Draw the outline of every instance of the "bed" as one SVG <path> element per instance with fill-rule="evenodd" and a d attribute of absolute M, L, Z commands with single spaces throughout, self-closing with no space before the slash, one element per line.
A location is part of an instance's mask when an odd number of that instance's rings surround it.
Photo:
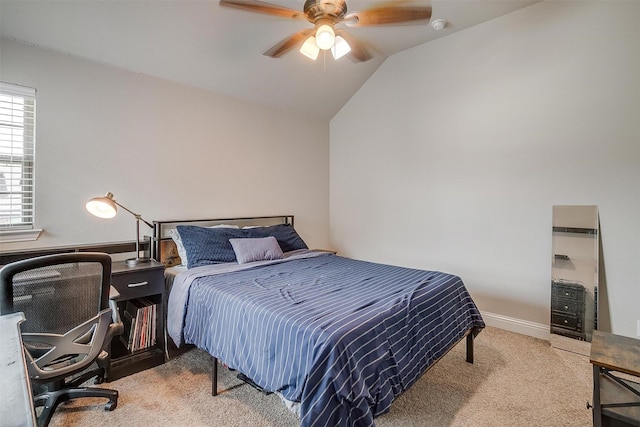
<path fill-rule="evenodd" d="M 265 392 L 275 392 L 300 416 L 300 426 L 372 426 L 375 417 L 388 412 L 394 399 L 407 390 L 434 364 L 466 336 L 468 362 L 473 362 L 473 338 L 485 327 L 482 318 L 460 277 L 442 272 L 419 270 L 346 258 L 330 252 L 309 250 L 293 226 L 293 216 L 288 216 L 211 220 L 154 222 L 152 255 L 169 265 L 167 282 L 170 287 L 168 305 L 167 332 L 176 345 L 192 344 L 204 350 Z M 186 268 L 178 266 L 183 256 L 188 258 Z"/>

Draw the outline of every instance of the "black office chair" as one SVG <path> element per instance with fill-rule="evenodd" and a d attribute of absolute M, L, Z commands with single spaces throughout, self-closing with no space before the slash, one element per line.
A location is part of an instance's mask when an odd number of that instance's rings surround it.
<path fill-rule="evenodd" d="M 0 314 L 23 312 L 26 320 L 21 326 L 26 361 L 34 392 L 34 403 L 39 426 L 47 426 L 56 408 L 61 402 L 80 397 L 101 397 L 109 399 L 104 410 L 113 410 L 117 407 L 118 391 L 110 389 L 81 387 L 83 383 L 94 377 L 97 385 L 107 378 L 110 360 L 109 345 L 113 336 L 122 333 L 123 326 L 114 300 L 109 298 L 111 275 L 111 258 L 108 254 L 86 252 L 51 255 L 28 259 L 5 265 L 0 271 Z"/>

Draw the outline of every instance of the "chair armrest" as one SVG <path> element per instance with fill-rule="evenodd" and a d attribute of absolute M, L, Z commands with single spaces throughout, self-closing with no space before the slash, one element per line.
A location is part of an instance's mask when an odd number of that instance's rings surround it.
<path fill-rule="evenodd" d="M 124 326 L 122 321 L 120 315 L 116 300 L 120 297 L 120 294 L 114 286 L 111 286 L 109 296 L 109 305 L 112 311 L 112 323 L 110 326 L 110 336 L 118 335 L 122 334 L 124 330 Z"/>
<path fill-rule="evenodd" d="M 119 298 L 120 298 L 120 294 L 118 290 L 112 285 L 110 286 L 109 299 L 111 300 L 115 300 Z"/>

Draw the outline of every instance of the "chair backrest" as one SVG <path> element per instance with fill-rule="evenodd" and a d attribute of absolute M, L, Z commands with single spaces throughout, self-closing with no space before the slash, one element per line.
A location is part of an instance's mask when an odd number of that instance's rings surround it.
<path fill-rule="evenodd" d="M 108 254 L 81 252 L 45 256 L 28 259 L 5 265 L 0 271 L 0 314 L 23 312 L 26 320 L 21 326 L 31 377 L 43 379 L 56 371 L 60 374 L 58 368 L 67 367 L 62 371 L 74 371 L 73 365 L 84 361 L 83 365 L 89 364 L 101 350 L 108 326 L 111 321 L 111 311 L 109 307 L 109 294 L 111 275 L 111 259 Z"/>

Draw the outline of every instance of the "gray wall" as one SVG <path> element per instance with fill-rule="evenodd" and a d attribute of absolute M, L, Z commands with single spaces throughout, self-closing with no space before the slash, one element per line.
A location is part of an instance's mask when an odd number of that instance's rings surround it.
<path fill-rule="evenodd" d="M 89 198 L 112 191 L 119 202 L 149 220 L 295 214 L 297 230 L 311 247 L 328 247 L 329 126 L 325 121 L 313 120 L 167 81 L 98 64 L 7 40 L 1 39 L 0 78 L 5 81 L 37 88 L 36 173 L 36 226 L 45 230 L 36 242 L 2 244 L 2 250 L 133 240 L 135 236 L 135 219 L 122 210 L 115 219 L 106 220 L 91 216 L 83 206 Z"/>
<path fill-rule="evenodd" d="M 640 317 L 640 25 L 640 2 L 578 2 L 556 1 L 541 3 L 390 57 L 331 122 L 331 239 L 335 249 L 348 256 L 401 265 L 452 272 L 461 275 L 482 311 L 491 319 L 501 319 L 542 331 L 549 326 L 552 206 L 556 204 L 586 204 L 599 206 L 608 301 L 613 332 L 636 337 L 636 322 Z"/>

